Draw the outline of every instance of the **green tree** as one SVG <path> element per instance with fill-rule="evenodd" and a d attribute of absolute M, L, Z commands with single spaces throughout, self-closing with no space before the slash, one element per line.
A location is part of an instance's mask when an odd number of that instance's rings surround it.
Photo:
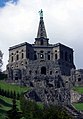
<path fill-rule="evenodd" d="M 60 106 L 56 106 L 50 105 L 52 106 L 44 107 L 43 114 L 43 119 L 71 119 L 73 118 L 69 115 L 68 114 L 65 109 L 66 108 L 64 108 Z"/>
<path fill-rule="evenodd" d="M 20 101 L 20 102 L 22 113 L 23 111 L 23 116 L 27 119 L 42 119 L 42 114 L 43 114 L 41 109 L 39 108 L 38 104 L 34 101 L 26 100 L 22 95 Z"/>
<path fill-rule="evenodd" d="M 7 112 L 8 119 L 20 119 L 22 117 L 22 113 L 20 112 L 19 111 L 17 107 L 16 108 L 17 104 L 16 106 L 16 100 L 14 98 L 13 101 L 12 109 L 8 111 Z"/>
<path fill-rule="evenodd" d="M 39 108 L 39 106 L 36 102 L 29 100 L 25 99 L 24 96 L 21 96 L 20 103 L 21 109 L 23 113 L 23 117 L 25 117 L 25 119 L 74 119 L 69 115 L 68 114 L 66 111 L 66 109 L 61 106 L 51 105 L 50 106 L 44 105 L 44 107 L 43 108 Z"/>

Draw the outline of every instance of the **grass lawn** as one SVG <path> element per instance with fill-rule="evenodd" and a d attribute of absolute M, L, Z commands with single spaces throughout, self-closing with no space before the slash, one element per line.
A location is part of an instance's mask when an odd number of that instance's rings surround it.
<path fill-rule="evenodd" d="M 22 86 L 18 86 L 14 84 L 9 84 L 4 81 L 0 81 L 0 88 L 5 90 L 8 91 L 8 90 L 14 92 L 15 90 L 15 92 L 20 94 L 29 90 L 29 88 L 27 87 Z"/>
<path fill-rule="evenodd" d="M 83 94 L 83 87 L 77 86 L 72 89 L 80 94 Z"/>
<path fill-rule="evenodd" d="M 73 105 L 77 110 L 82 111 L 83 111 L 83 103 L 74 103 Z M 77 86 L 72 89 L 80 94 L 83 94 L 83 87 Z"/>
<path fill-rule="evenodd" d="M 83 111 L 83 103 L 75 103 L 73 104 L 76 109 L 80 111 Z"/>
<path fill-rule="evenodd" d="M 13 93 L 15 91 L 17 95 L 19 93 L 20 94 L 25 92 L 31 89 L 29 87 L 19 86 L 18 86 L 14 84 L 9 84 L 4 81 L 0 81 L 0 88 L 10 92 L 12 91 Z M 8 97 L 2 96 L 0 94 L 0 119 L 5 119 L 6 113 L 6 111 L 10 110 L 12 106 L 12 99 L 10 98 L 6 98 Z M 16 101 L 17 107 L 20 111 L 20 101 L 18 100 Z"/>

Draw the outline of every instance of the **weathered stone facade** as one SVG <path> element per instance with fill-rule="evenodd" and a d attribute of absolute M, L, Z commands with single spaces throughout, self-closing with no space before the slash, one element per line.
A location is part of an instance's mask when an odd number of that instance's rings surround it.
<path fill-rule="evenodd" d="M 70 90 L 68 89 L 71 89 L 67 86 L 66 86 L 64 82 L 60 76 L 56 76 L 55 78 L 46 76 L 42 76 L 40 77 L 35 77 L 35 79 L 31 79 L 31 81 L 29 80 L 31 82 L 29 82 L 32 88 L 32 90 L 26 94 L 26 97 L 32 99 L 32 100 L 36 100 L 38 102 L 42 102 L 46 104 L 56 104 L 65 105 L 69 105 L 71 101 L 69 100 L 71 100 L 70 95 Z"/>
<path fill-rule="evenodd" d="M 29 85 L 31 85 L 33 88 L 31 95 L 33 94 L 37 95 L 42 102 L 48 103 L 52 103 L 57 104 L 55 103 L 69 104 L 70 102 L 70 94 L 69 87 L 70 89 L 71 77 L 74 75 L 72 74 L 71 76 L 71 71 L 72 69 L 75 70 L 75 66 L 73 60 L 73 49 L 66 46 L 60 43 L 54 44 L 49 44 L 49 40 L 47 37 L 47 36 L 44 23 L 43 16 L 40 16 L 39 28 L 38 29 L 37 38 L 35 38 L 35 40 L 34 44 L 30 44 L 26 42 L 14 46 L 9 48 L 9 62 L 7 66 L 8 78 L 8 80 L 22 84 Z M 27 97 L 29 96 L 30 97 L 28 92 Z M 43 12 L 41 9 L 41 13 Z"/>

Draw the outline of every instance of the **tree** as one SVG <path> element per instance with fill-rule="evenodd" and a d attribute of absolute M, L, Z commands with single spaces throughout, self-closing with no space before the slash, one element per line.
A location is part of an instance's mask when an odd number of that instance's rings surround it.
<path fill-rule="evenodd" d="M 68 114 L 66 110 L 63 106 L 55 105 L 43 105 L 43 108 L 40 108 L 38 104 L 38 103 L 35 102 L 27 99 L 23 96 L 22 95 L 20 101 L 20 105 L 23 115 L 23 117 L 26 119 L 74 119 L 71 117 L 72 116 Z"/>
<path fill-rule="evenodd" d="M 73 119 L 71 115 L 69 115 L 63 106 L 56 105 L 58 106 L 54 105 L 49 105 L 51 106 L 45 106 L 43 110 L 43 119 Z"/>
<path fill-rule="evenodd" d="M 8 111 L 7 112 L 8 119 L 20 119 L 22 117 L 22 113 L 18 111 L 20 110 L 15 106 L 17 106 L 16 103 L 16 99 L 14 97 L 13 102 L 12 109 Z"/>
<path fill-rule="evenodd" d="M 20 99 L 20 106 L 23 113 L 23 117 L 26 119 L 42 119 L 43 110 L 39 108 L 38 104 L 34 101 L 28 100 L 26 100 L 24 96 L 21 96 Z"/>
<path fill-rule="evenodd" d="M 1 73 L 1 68 L 3 64 L 2 60 L 3 58 L 3 54 L 1 50 L 0 51 L 0 71 Z"/>

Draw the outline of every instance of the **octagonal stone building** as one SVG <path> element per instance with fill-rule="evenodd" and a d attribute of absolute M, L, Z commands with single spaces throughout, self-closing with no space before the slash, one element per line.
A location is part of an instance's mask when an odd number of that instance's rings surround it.
<path fill-rule="evenodd" d="M 38 30 L 37 37 L 36 36 L 34 44 L 30 44 L 26 42 L 13 46 L 9 48 L 9 62 L 7 66 L 8 78 L 10 80 L 14 80 L 12 81 L 19 80 L 28 80 L 29 77 L 32 78 L 39 76 L 39 77 L 44 76 L 50 76 L 54 78 L 55 77 L 59 75 L 69 76 L 72 68 L 75 69 L 75 67 L 73 59 L 73 49 L 64 45 L 60 43 L 54 44 L 49 44 L 49 38 L 47 36 L 45 27 L 43 17 L 43 12 L 41 9 L 40 14 L 40 18 Z"/>

